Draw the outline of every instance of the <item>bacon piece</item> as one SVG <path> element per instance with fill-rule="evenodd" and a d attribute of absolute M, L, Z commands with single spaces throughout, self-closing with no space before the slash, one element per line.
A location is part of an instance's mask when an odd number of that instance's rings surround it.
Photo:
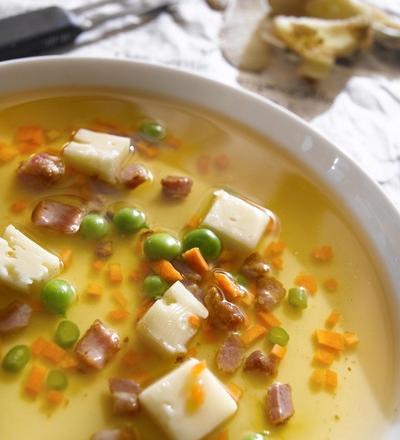
<path fill-rule="evenodd" d="M 220 289 L 215 286 L 211 286 L 205 295 L 204 302 L 209 312 L 209 319 L 211 324 L 218 328 L 230 330 L 236 330 L 244 324 L 245 320 L 245 316 L 242 310 L 236 305 L 226 300 Z"/>
<path fill-rule="evenodd" d="M 280 282 L 276 278 L 268 276 L 263 276 L 257 279 L 256 290 L 256 300 L 259 306 L 263 309 L 269 311 L 282 301 L 286 294 L 286 290 Z"/>
<path fill-rule="evenodd" d="M 125 428 L 110 429 L 106 429 L 99 431 L 96 433 L 92 435 L 91 440 L 135 440 L 136 438 L 135 434 L 134 433 L 130 428 L 127 428 L 123 427 Z"/>
<path fill-rule="evenodd" d="M 98 258 L 102 259 L 106 259 L 110 257 L 113 253 L 113 243 L 110 239 L 106 241 L 101 241 L 96 244 L 95 249 L 95 254 Z"/>
<path fill-rule="evenodd" d="M 113 400 L 113 410 L 115 414 L 133 414 L 137 413 L 139 409 L 139 405 L 138 396 L 141 391 L 141 388 L 139 384 L 133 380 L 129 379 L 111 378 L 109 381 L 109 387 Z"/>
<path fill-rule="evenodd" d="M 277 383 L 272 384 L 268 389 L 267 394 L 267 414 L 269 419 L 271 423 L 275 425 L 282 424 L 286 422 L 292 417 L 294 413 L 294 409 L 292 399 L 292 395 L 291 386 L 288 384 Z"/>
<path fill-rule="evenodd" d="M 188 177 L 180 176 L 171 176 L 166 177 L 161 180 L 162 190 L 164 196 L 170 199 L 182 199 L 186 197 L 191 191 L 193 183 L 192 179 Z"/>
<path fill-rule="evenodd" d="M 105 326 L 101 321 L 97 319 L 81 338 L 75 348 L 76 355 L 86 366 L 100 370 L 104 367 L 109 360 L 120 350 L 120 339 L 117 333 Z"/>
<path fill-rule="evenodd" d="M 32 313 L 32 308 L 29 304 L 16 300 L 7 305 L 6 307 L 0 310 L 0 333 L 6 333 L 14 331 L 26 327 L 29 323 Z"/>
<path fill-rule="evenodd" d="M 257 350 L 253 352 L 246 358 L 244 366 L 244 371 L 257 371 L 269 375 L 275 375 L 276 371 L 277 363 L 274 358 L 266 355 L 260 350 Z"/>
<path fill-rule="evenodd" d="M 224 373 L 232 373 L 236 371 L 240 366 L 244 357 L 245 349 L 243 342 L 238 334 L 234 333 L 229 335 L 220 347 L 218 351 L 216 360 L 218 369 Z"/>
<path fill-rule="evenodd" d="M 119 180 L 126 188 L 130 189 L 134 189 L 142 184 L 151 178 L 150 172 L 142 165 L 138 164 L 129 164 L 121 169 L 119 176 Z"/>
<path fill-rule="evenodd" d="M 48 187 L 53 185 L 63 177 L 65 173 L 65 167 L 62 159 L 56 156 L 45 153 L 37 153 L 21 163 L 17 171 L 17 176 L 21 182 L 30 188 L 40 189 Z"/>
<path fill-rule="evenodd" d="M 243 263 L 241 269 L 242 274 L 251 279 L 256 279 L 267 274 L 270 270 L 269 266 L 258 252 L 254 252 L 247 257 Z"/>
<path fill-rule="evenodd" d="M 51 200 L 43 200 L 37 204 L 32 213 L 31 220 L 36 226 L 48 228 L 52 230 L 66 234 L 75 234 L 79 229 L 84 213 L 80 208 Z"/>

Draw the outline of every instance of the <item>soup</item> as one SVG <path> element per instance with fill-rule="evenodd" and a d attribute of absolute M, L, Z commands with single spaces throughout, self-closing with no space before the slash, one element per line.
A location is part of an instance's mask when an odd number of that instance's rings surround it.
<path fill-rule="evenodd" d="M 87 439 L 103 429 L 126 429 L 139 439 L 186 438 L 170 433 L 179 425 L 189 424 L 191 439 L 204 429 L 206 439 L 346 439 L 379 439 L 392 415 L 393 342 L 382 284 L 366 251 L 334 202 L 272 144 L 243 127 L 204 111 L 150 97 L 100 91 L 89 93 L 65 92 L 27 95 L 4 101 L 0 113 L 1 198 L 2 202 L 1 233 L 11 225 L 63 262 L 61 273 L 47 277 L 66 281 L 62 285 L 43 279 L 25 291 L 4 283 L 0 300 L 2 309 L 17 299 L 34 310 L 26 328 L 3 333 L 0 405 L 0 438 L 10 440 L 28 438 Z M 183 386 L 180 404 L 194 422 L 171 418 L 173 426 L 166 427 L 165 405 L 158 406 L 155 388 L 167 374 L 189 367 L 200 375 L 210 373 L 214 390 L 205 376 Z M 98 164 L 82 146 L 98 142 L 96 132 L 128 139 L 134 148 L 121 163 Z M 65 162 L 65 173 L 59 180 L 56 173 L 42 185 L 17 166 L 40 152 Z M 95 321 L 119 338 L 118 346 L 109 345 L 104 356 L 90 356 L 81 341 Z M 176 283 L 194 298 L 185 332 L 174 321 L 168 307 L 177 302 Z M 130 414 L 114 413 L 116 396 L 109 392 L 109 378 L 130 379 Z M 271 413 L 273 384 L 287 384 L 294 409 L 275 407 L 289 413 L 279 421 Z M 54 206 L 45 202 L 69 207 L 67 223 L 51 215 Z M 221 319 L 221 297 L 231 305 L 227 320 Z M 253 265 L 246 271 L 242 262 L 257 251 Z M 160 308 L 152 322 L 144 321 L 156 303 Z M 123 140 L 107 138 L 108 145 L 126 147 Z M 24 345 L 22 353 L 8 355 L 11 348 Z M 216 393 L 219 406 L 206 397 L 211 391 Z M 142 168 L 133 173 L 128 164 L 141 164 Z M 219 224 L 210 215 L 219 208 Z M 195 411 L 205 411 L 199 425 Z M 243 208 L 250 218 L 244 225 Z M 169 393 L 176 393 L 171 379 Z"/>

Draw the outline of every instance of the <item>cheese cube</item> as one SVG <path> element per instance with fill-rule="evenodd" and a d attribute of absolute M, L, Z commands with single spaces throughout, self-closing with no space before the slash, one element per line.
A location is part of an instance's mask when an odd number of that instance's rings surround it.
<path fill-rule="evenodd" d="M 208 311 L 201 302 L 197 300 L 191 292 L 187 290 L 181 282 L 176 281 L 164 294 L 163 298 L 156 301 L 139 322 L 137 325 L 137 330 L 140 336 L 158 351 L 170 356 L 181 354 L 186 352 L 186 344 L 196 333 L 198 329 L 190 323 L 190 316 L 194 315 L 204 319 L 208 317 Z"/>
<path fill-rule="evenodd" d="M 87 129 L 79 129 L 70 143 L 65 146 L 63 153 L 66 162 L 79 171 L 89 175 L 96 176 L 103 180 L 111 183 L 115 183 L 117 179 L 117 173 L 123 162 L 129 156 L 131 142 L 130 138 L 95 132 Z"/>
<path fill-rule="evenodd" d="M 236 412 L 237 404 L 221 383 L 207 367 L 195 378 L 202 383 L 204 391 L 204 402 L 197 409 L 188 408 L 187 402 L 190 391 L 189 385 L 192 375 L 192 369 L 199 361 L 192 358 L 144 390 L 139 396 L 139 400 L 144 409 L 149 413 L 171 439 L 178 440 L 197 440 L 202 438 Z"/>
<path fill-rule="evenodd" d="M 223 190 L 219 190 L 214 193 L 215 198 L 212 206 L 201 224 L 211 229 L 221 237 L 226 242 L 228 246 L 244 251 L 251 251 L 256 248 L 268 224 L 270 218 L 267 211 L 240 198 L 232 195 Z"/>
<path fill-rule="evenodd" d="M 5 231 L 2 238 L 0 236 L 0 280 L 13 288 L 24 291 L 28 291 L 33 284 L 45 281 L 59 274 L 61 270 L 61 263 L 58 257 L 44 249 L 22 233 L 12 225 L 8 225 Z"/>

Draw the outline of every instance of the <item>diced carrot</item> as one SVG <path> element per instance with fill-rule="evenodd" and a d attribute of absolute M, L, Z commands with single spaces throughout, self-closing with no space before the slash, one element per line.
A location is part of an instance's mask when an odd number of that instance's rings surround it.
<path fill-rule="evenodd" d="M 39 336 L 31 345 L 31 353 L 35 356 L 37 356 L 41 355 L 41 354 L 48 343 L 43 337 Z"/>
<path fill-rule="evenodd" d="M 268 234 L 272 232 L 273 231 L 275 227 L 275 223 L 276 223 L 274 218 L 272 217 L 270 217 L 266 228 L 266 233 L 268 233 Z"/>
<path fill-rule="evenodd" d="M 195 357 L 197 356 L 197 352 L 198 352 L 197 348 L 193 346 L 194 347 L 190 347 L 187 351 L 186 356 L 188 358 Z"/>
<path fill-rule="evenodd" d="M 318 344 L 338 351 L 342 351 L 344 348 L 344 338 L 342 334 L 330 331 L 324 330 L 317 330 L 316 332 L 316 336 Z"/>
<path fill-rule="evenodd" d="M 121 360 L 122 364 L 126 366 L 127 367 L 133 367 L 137 365 L 140 361 L 141 358 L 140 353 L 131 349 L 126 353 L 124 355 Z"/>
<path fill-rule="evenodd" d="M 105 264 L 105 261 L 98 259 L 99 260 L 94 260 L 92 264 L 92 268 L 96 271 L 98 272 L 102 270 Z"/>
<path fill-rule="evenodd" d="M 197 171 L 201 174 L 208 174 L 210 170 L 210 156 L 206 154 L 203 154 L 199 156 L 197 160 Z"/>
<path fill-rule="evenodd" d="M 34 365 L 31 370 L 24 388 L 27 393 L 33 396 L 37 396 L 41 390 L 46 376 L 46 369 L 43 367 L 38 365 Z"/>
<path fill-rule="evenodd" d="M 324 281 L 323 284 L 324 289 L 330 292 L 334 292 L 337 290 L 338 286 L 338 281 L 334 278 L 329 278 Z"/>
<path fill-rule="evenodd" d="M 239 386 L 232 382 L 231 382 L 227 384 L 227 389 L 230 394 L 236 402 L 239 402 L 240 399 L 243 394 L 243 391 Z"/>
<path fill-rule="evenodd" d="M 296 286 L 303 287 L 308 290 L 309 294 L 314 294 L 317 292 L 318 288 L 316 280 L 312 275 L 300 274 L 295 278 L 294 283 Z"/>
<path fill-rule="evenodd" d="M 121 308 L 125 309 L 128 305 L 128 301 L 127 299 L 121 291 L 113 291 L 112 296 L 115 301 Z"/>
<path fill-rule="evenodd" d="M 64 267 L 65 268 L 69 266 L 71 262 L 72 258 L 72 249 L 68 249 L 62 249 L 59 254 L 59 256 L 63 263 Z"/>
<path fill-rule="evenodd" d="M 119 263 L 110 263 L 108 266 L 108 277 L 110 282 L 114 284 L 116 284 L 120 283 L 123 279 L 122 271 L 121 266 Z"/>
<path fill-rule="evenodd" d="M 358 344 L 359 342 L 359 338 L 357 334 L 352 332 L 346 332 L 344 333 L 344 337 L 345 345 L 348 347 L 352 347 Z"/>
<path fill-rule="evenodd" d="M 195 381 L 191 386 L 190 389 L 190 397 L 188 403 L 188 404 L 191 408 L 196 409 L 200 407 L 204 402 L 205 398 L 205 393 L 204 386 L 202 382 Z"/>
<path fill-rule="evenodd" d="M 63 359 L 66 355 L 66 351 L 52 341 L 48 341 L 41 353 L 41 355 L 49 361 L 55 364 L 59 364 Z"/>
<path fill-rule="evenodd" d="M 325 384 L 326 376 L 326 369 L 322 369 L 318 368 L 316 370 L 315 368 L 311 376 L 311 382 L 315 385 L 319 386 L 323 386 Z"/>
<path fill-rule="evenodd" d="M 315 361 L 324 365 L 329 366 L 331 365 L 335 358 L 335 354 L 334 352 L 327 349 L 321 348 L 319 348 L 316 352 L 314 356 L 314 361 Z"/>
<path fill-rule="evenodd" d="M 281 325 L 281 321 L 271 312 L 261 312 L 261 311 L 257 313 L 257 315 L 258 319 L 265 325 L 270 328 L 276 327 L 280 327 Z"/>
<path fill-rule="evenodd" d="M 68 353 L 66 355 L 60 363 L 60 365 L 59 363 L 60 368 L 67 370 L 73 370 L 77 368 L 79 364 L 76 358 L 72 355 Z"/>
<path fill-rule="evenodd" d="M 220 432 L 216 435 L 215 440 L 229 440 L 229 432 L 226 430 Z"/>
<path fill-rule="evenodd" d="M 135 146 L 142 155 L 148 158 L 154 158 L 158 156 L 160 151 L 159 149 L 154 146 L 152 146 L 146 142 L 142 141 L 135 142 Z"/>
<path fill-rule="evenodd" d="M 50 404 L 54 406 L 58 406 L 64 399 L 64 395 L 61 391 L 53 390 L 49 390 L 47 394 L 47 400 Z"/>
<path fill-rule="evenodd" d="M 144 260 L 139 263 L 138 267 L 131 272 L 130 277 L 131 280 L 137 282 L 135 281 L 140 281 L 144 279 L 147 275 L 150 269 L 150 264 L 149 262 Z"/>
<path fill-rule="evenodd" d="M 193 270 L 201 275 L 205 273 L 209 270 L 209 266 L 208 264 L 202 255 L 199 248 L 192 248 L 182 254 L 182 256 L 185 261 L 189 266 Z"/>
<path fill-rule="evenodd" d="M 241 291 L 239 287 L 233 280 L 229 275 L 223 272 L 214 272 L 214 276 L 219 286 L 222 290 L 228 300 L 232 301 L 241 296 Z"/>
<path fill-rule="evenodd" d="M 152 262 L 151 267 L 154 272 L 162 278 L 169 283 L 171 283 L 182 280 L 183 278 L 180 272 L 176 270 L 172 264 L 167 260 L 159 260 Z"/>
<path fill-rule="evenodd" d="M 325 386 L 330 389 L 332 390 L 336 389 L 338 384 L 338 380 L 337 373 L 329 369 L 326 370 L 325 381 Z"/>
<path fill-rule="evenodd" d="M 214 161 L 214 165 L 217 170 L 222 171 L 223 171 L 229 168 L 231 162 L 229 157 L 227 154 L 223 153 L 220 154 L 215 156 Z"/>
<path fill-rule="evenodd" d="M 19 127 L 16 133 L 15 138 L 16 142 L 26 142 L 34 144 L 38 146 L 44 143 L 45 141 L 44 131 L 42 127 L 35 125 L 30 126 L 23 126 Z"/>
<path fill-rule="evenodd" d="M 201 324 L 201 320 L 197 315 L 191 314 L 188 318 L 188 322 L 191 327 L 195 328 L 199 328 Z"/>
<path fill-rule="evenodd" d="M 102 286 L 98 283 L 94 282 L 90 282 L 87 287 L 86 290 L 86 294 L 92 297 L 99 297 L 102 295 L 103 291 Z"/>
<path fill-rule="evenodd" d="M 270 261 L 271 266 L 275 269 L 279 271 L 283 270 L 284 266 L 284 262 L 282 257 L 280 256 L 279 256 L 272 258 Z"/>
<path fill-rule="evenodd" d="M 201 221 L 201 218 L 197 213 L 190 218 L 186 224 L 186 228 L 187 227 L 190 229 L 194 229 L 198 227 Z"/>
<path fill-rule="evenodd" d="M 108 319 L 114 321 L 121 321 L 126 319 L 130 314 L 127 310 L 121 309 L 111 310 L 107 315 Z"/>
<path fill-rule="evenodd" d="M 218 338 L 218 336 L 213 326 L 211 326 L 207 320 L 203 322 L 202 329 L 202 335 L 207 342 L 210 343 L 216 341 Z"/>
<path fill-rule="evenodd" d="M 318 248 L 315 248 L 312 252 L 312 256 L 316 261 L 321 262 L 329 262 L 333 257 L 333 251 L 331 246 L 330 246 L 325 245 Z"/>
<path fill-rule="evenodd" d="M 137 372 L 133 374 L 133 379 L 141 385 L 147 384 L 149 382 L 153 379 L 153 376 L 147 371 L 145 372 Z"/>
<path fill-rule="evenodd" d="M 10 161 L 16 157 L 19 153 L 20 152 L 16 149 L 5 144 L 1 142 L 0 143 L 0 161 L 1 163 L 5 163 Z"/>
<path fill-rule="evenodd" d="M 178 148 L 182 147 L 183 143 L 181 139 L 175 136 L 171 135 L 167 135 L 164 140 L 164 142 L 168 144 L 170 147 L 174 148 Z"/>
<path fill-rule="evenodd" d="M 264 257 L 269 258 L 279 256 L 282 254 L 286 246 L 282 241 L 278 241 L 274 242 L 271 242 L 267 247 L 264 252 Z"/>
<path fill-rule="evenodd" d="M 28 204 L 29 203 L 25 200 L 21 199 L 14 202 L 10 205 L 10 211 L 15 214 L 18 214 L 22 212 L 27 208 Z"/>
<path fill-rule="evenodd" d="M 335 326 L 337 324 L 341 317 L 341 315 L 338 311 L 334 310 L 333 310 L 326 319 L 325 324 L 327 325 L 325 326 L 331 327 Z"/>
<path fill-rule="evenodd" d="M 283 359 L 286 353 L 286 347 L 276 344 L 275 343 L 270 352 L 270 355 L 275 358 L 275 359 L 280 361 L 281 360 Z"/>
<path fill-rule="evenodd" d="M 137 307 L 136 314 L 136 320 L 138 321 L 142 318 L 152 305 L 153 305 L 154 301 L 150 299 L 146 299 Z"/>
<path fill-rule="evenodd" d="M 266 334 L 267 330 L 264 326 L 258 324 L 254 324 L 256 325 L 253 325 L 247 329 L 242 333 L 241 338 L 243 342 L 246 346 L 249 346 L 253 344 L 256 340 L 260 338 Z"/>
<path fill-rule="evenodd" d="M 193 377 L 197 377 L 199 375 L 205 370 L 206 366 L 206 361 L 202 360 L 204 361 L 200 361 L 194 365 L 191 369 L 191 372 L 190 372 Z"/>

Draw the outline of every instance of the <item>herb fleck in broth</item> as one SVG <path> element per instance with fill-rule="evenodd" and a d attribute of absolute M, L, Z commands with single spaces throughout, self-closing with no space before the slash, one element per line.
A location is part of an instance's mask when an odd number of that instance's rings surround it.
<path fill-rule="evenodd" d="M 210 342 L 200 331 L 188 346 L 196 348 L 196 358 L 207 360 L 207 365 L 223 382 L 236 384 L 243 392 L 237 413 L 207 438 L 216 439 L 221 431 L 228 430 L 230 439 L 241 439 L 251 432 L 269 431 L 271 439 L 344 439 L 375 439 L 381 437 L 386 421 L 391 417 L 392 337 L 382 287 L 370 260 L 352 231 L 326 196 L 304 177 L 301 171 L 264 140 L 237 125 L 199 110 L 147 97 L 136 96 L 131 99 L 116 95 L 69 95 L 48 98 L 39 100 L 35 95 L 6 103 L 0 112 L 0 141 L 13 145 L 17 127 L 39 125 L 48 130 L 46 150 L 59 151 L 68 140 L 73 130 L 83 127 L 106 130 L 134 130 L 145 120 L 161 120 L 167 128 L 169 146 L 160 147 L 155 157 L 145 149 L 135 153 L 152 174 L 153 180 L 131 191 L 117 191 L 108 196 L 111 210 L 133 205 L 146 213 L 148 225 L 160 228 L 180 237 L 187 222 L 207 205 L 214 190 L 221 187 L 254 201 L 274 212 L 280 220 L 281 230 L 280 240 L 285 243 L 282 269 L 274 273 L 287 289 L 294 286 L 294 279 L 301 273 L 312 274 L 317 281 L 318 291 L 310 296 L 306 310 L 296 310 L 284 301 L 273 312 L 290 336 L 286 355 L 280 364 L 277 378 L 261 377 L 239 369 L 232 375 L 219 374 L 215 364 L 215 353 L 223 338 Z M 103 370 L 84 373 L 69 373 L 64 403 L 55 409 L 46 404 L 43 392 L 34 400 L 25 396 L 23 388 L 34 360 L 19 375 L 1 371 L 0 416 L 0 438 L 10 440 L 27 438 L 88 439 L 95 432 L 105 427 L 134 426 L 139 438 L 145 440 L 164 438 L 164 434 L 142 413 L 131 418 L 112 416 L 107 379 L 114 376 L 142 379 L 144 387 L 173 368 L 174 363 L 161 357 L 139 342 L 134 325 L 137 309 L 143 298 L 140 281 L 135 281 L 129 276 L 138 265 L 136 235 L 121 237 L 113 227 L 107 238 L 113 241 L 113 254 L 100 271 L 93 268 L 95 242 L 86 241 L 78 235 L 67 236 L 36 227 L 30 222 L 31 210 L 42 198 L 80 195 L 81 187 L 59 187 L 33 192 L 14 182 L 15 169 L 24 156 L 19 155 L 0 167 L 2 185 L 0 191 L 3 209 L 0 221 L 1 231 L 9 224 L 13 224 L 47 249 L 58 255 L 66 249 L 71 249 L 71 260 L 60 276 L 75 286 L 79 299 L 67 312 L 67 318 L 77 324 L 82 335 L 97 317 L 117 331 L 122 341 L 121 351 Z M 361 340 L 358 347 L 340 354 L 331 367 L 339 375 L 336 391 L 317 390 L 310 385 L 310 376 L 317 366 L 312 361 L 316 348 L 313 333 L 325 327 L 325 320 L 332 310 L 338 310 L 342 317 L 335 330 L 356 332 Z M 292 385 L 295 414 L 284 426 L 273 428 L 267 421 L 265 403 L 267 387 L 276 380 Z M 28 328 L 12 335 L 1 337 L 2 358 L 11 347 L 20 344 L 29 345 L 40 336 L 52 341 L 60 317 L 36 311 Z M 161 196 L 160 179 L 168 175 L 188 175 L 194 182 L 190 195 L 182 201 L 167 200 Z M 318 263 L 310 256 L 313 249 L 326 244 L 333 246 L 334 258 L 328 263 Z M 121 263 L 123 282 L 114 285 L 107 279 L 107 265 L 111 263 Z M 126 319 L 110 320 L 109 312 L 119 308 L 117 291 L 128 301 Z M 4 287 L 0 302 L 1 308 L 14 299 L 16 293 Z M 258 349 L 268 352 L 272 346 L 263 336 L 248 352 Z M 338 280 L 338 289 L 332 293 L 323 288 L 323 282 L 330 278 Z M 89 283 L 96 283 L 102 291 L 100 297 L 86 293 Z M 27 202 L 27 208 L 12 212 L 9 207 L 17 201 Z M 140 353 L 139 362 L 127 355 L 133 350 Z"/>

